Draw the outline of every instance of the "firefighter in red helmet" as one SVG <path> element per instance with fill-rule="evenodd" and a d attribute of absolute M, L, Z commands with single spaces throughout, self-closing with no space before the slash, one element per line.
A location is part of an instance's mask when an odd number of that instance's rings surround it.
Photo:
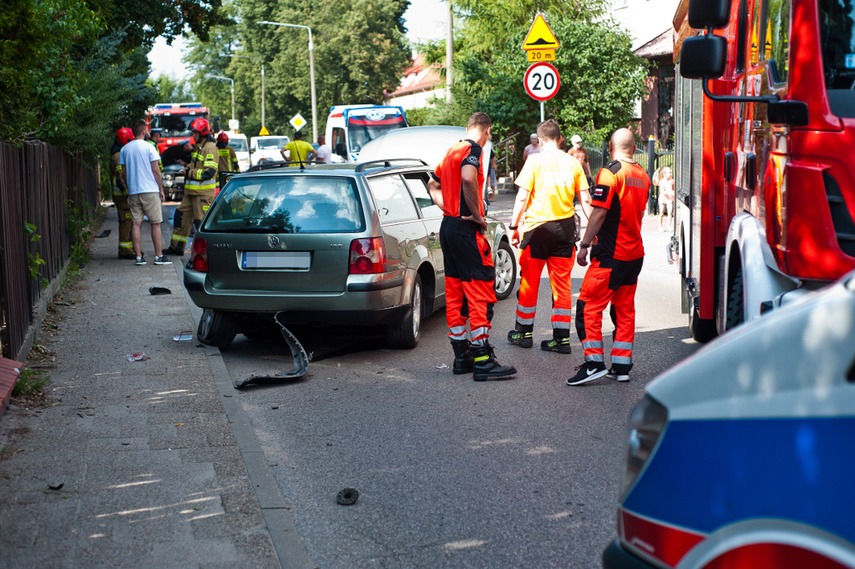
<path fill-rule="evenodd" d="M 234 148 L 228 144 L 229 140 L 228 134 L 224 131 L 221 131 L 217 137 L 217 144 L 219 159 L 218 168 L 218 172 L 238 172 L 239 170 L 237 157 Z"/>
<path fill-rule="evenodd" d="M 216 195 L 218 167 L 218 148 L 211 134 L 211 129 L 208 120 L 200 117 L 195 119 L 190 126 L 193 138 L 194 146 L 191 152 L 191 162 L 184 170 L 184 196 L 175 213 L 173 224 L 173 233 L 168 253 L 179 256 L 183 256 L 193 224 L 200 222 L 212 203 Z"/>
<path fill-rule="evenodd" d="M 120 162 L 120 151 L 122 147 L 134 138 L 132 130 L 126 127 L 118 130 L 115 135 L 115 141 L 111 149 L 111 168 L 110 175 L 113 201 L 117 210 L 119 224 L 118 259 L 135 259 L 131 236 L 132 223 L 130 209 L 128 202 L 128 188 L 122 175 L 122 166 Z"/>

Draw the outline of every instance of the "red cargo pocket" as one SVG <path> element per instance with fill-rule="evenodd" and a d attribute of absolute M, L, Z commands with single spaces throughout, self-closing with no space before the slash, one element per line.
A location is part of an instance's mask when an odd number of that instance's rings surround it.
<path fill-rule="evenodd" d="M 480 255 L 481 255 L 482 264 L 485 266 L 493 267 L 494 265 L 492 257 L 491 249 L 490 245 L 485 236 L 480 233 L 477 233 L 476 236 L 477 243 Z"/>

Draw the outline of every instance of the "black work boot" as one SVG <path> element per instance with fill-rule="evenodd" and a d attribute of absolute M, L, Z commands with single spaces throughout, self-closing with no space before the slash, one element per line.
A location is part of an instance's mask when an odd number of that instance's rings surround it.
<path fill-rule="evenodd" d="M 452 340 L 451 342 L 455 357 L 453 365 L 453 374 L 465 374 L 473 372 L 473 355 L 470 349 L 470 342 L 467 340 Z"/>
<path fill-rule="evenodd" d="M 474 358 L 473 380 L 478 381 L 484 381 L 490 379 L 508 379 L 518 372 L 513 366 L 503 366 L 499 364 L 494 355 L 493 347 L 488 343 L 482 346 L 472 345 L 471 348 Z"/>

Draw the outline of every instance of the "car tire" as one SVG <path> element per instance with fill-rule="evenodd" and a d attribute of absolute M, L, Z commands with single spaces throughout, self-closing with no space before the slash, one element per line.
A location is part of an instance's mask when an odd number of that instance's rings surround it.
<path fill-rule="evenodd" d="M 415 348 L 420 337 L 420 331 L 421 321 L 424 314 L 424 301 L 421 280 L 418 274 L 416 274 L 414 280 L 413 288 L 411 296 L 411 303 L 400 323 L 391 325 L 387 329 L 387 341 L 390 347 L 398 349 L 410 349 Z"/>
<path fill-rule="evenodd" d="M 516 259 L 513 249 L 504 239 L 500 243 L 496 252 L 494 263 L 496 275 L 494 283 L 494 289 L 496 294 L 497 300 L 502 300 L 509 297 L 513 291 L 515 284 L 517 272 Z"/>
<path fill-rule="evenodd" d="M 197 329 L 197 339 L 204 344 L 215 346 L 222 350 L 227 349 L 234 339 L 238 330 L 238 322 L 234 315 L 226 312 L 209 309 L 204 309 Z"/>
<path fill-rule="evenodd" d="M 741 268 L 735 272 L 727 299 L 727 308 L 725 329 L 729 330 L 744 322 L 744 309 L 743 304 L 744 284 L 743 272 Z"/>

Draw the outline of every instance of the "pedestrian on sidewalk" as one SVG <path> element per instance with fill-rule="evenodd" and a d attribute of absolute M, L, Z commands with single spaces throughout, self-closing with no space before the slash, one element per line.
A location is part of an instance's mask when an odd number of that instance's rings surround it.
<path fill-rule="evenodd" d="M 641 227 L 651 185 L 647 172 L 632 158 L 636 148 L 633 134 L 629 129 L 621 128 L 612 135 L 609 145 L 612 162 L 600 171 L 591 194 L 592 211 L 577 256 L 578 265 L 586 267 L 589 249 L 592 262 L 585 275 L 576 308 L 576 329 L 584 350 L 585 361 L 579 367 L 576 374 L 565 382 L 569 385 L 580 385 L 605 376 L 627 382 L 632 365 L 635 319 L 635 293 L 644 255 Z M 610 302 L 612 306 L 610 314 L 616 327 L 611 354 L 611 369 L 606 371 L 602 330 L 602 314 Z"/>
<path fill-rule="evenodd" d="M 490 245 L 484 234 L 487 229 L 481 194 L 484 182 L 481 161 L 487 159 L 483 154 L 483 147 L 491 135 L 491 120 L 486 113 L 476 112 L 468 119 L 466 138 L 453 145 L 432 174 L 428 187 L 432 199 L 444 212 L 440 229 L 440 243 L 445 263 L 446 312 L 450 338 L 455 357 L 452 371 L 456 374 L 473 373 L 473 380 L 507 379 L 517 373 L 514 367 L 500 365 L 489 342 L 489 335 L 496 297 L 494 288 L 495 274 Z"/>
<path fill-rule="evenodd" d="M 162 221 L 162 203 L 165 199 L 160 170 L 160 157 L 156 149 L 145 140 L 146 124 L 144 120 L 138 120 L 131 126 L 134 138 L 120 150 L 120 163 L 122 167 L 122 175 L 129 192 L 128 200 L 132 219 L 131 239 L 137 265 L 146 265 L 141 246 L 141 228 L 144 217 L 148 217 L 151 228 L 151 234 L 155 252 L 154 265 L 166 265 L 172 263 L 162 254 L 162 239 L 160 225 Z"/>
<path fill-rule="evenodd" d="M 580 135 L 576 134 L 571 137 L 571 148 L 566 152 L 575 157 L 582 165 L 589 186 L 593 186 L 593 180 L 588 152 L 582 145 L 582 139 Z"/>
<path fill-rule="evenodd" d="M 558 144 L 561 138 L 559 126 L 556 121 L 549 119 L 538 126 L 537 133 L 542 151 L 526 161 L 515 183 L 519 188 L 514 206 L 510 227 L 512 245 L 520 247 L 520 285 L 517 304 L 515 329 L 508 332 L 508 342 L 527 349 L 533 346 L 533 331 L 540 280 L 544 265 L 547 267 L 552 291 L 552 339 L 541 341 L 541 350 L 567 354 L 571 353 L 570 342 L 571 314 L 572 306 L 571 273 L 576 252 L 575 244 L 577 231 L 574 201 L 579 192 L 589 188 L 582 166 L 576 158 L 559 149 Z"/>
<path fill-rule="evenodd" d="M 527 162 L 528 157 L 541 152 L 541 148 L 538 141 L 538 136 L 535 132 L 530 135 L 530 144 L 524 148 L 523 159 L 523 163 Z"/>
<path fill-rule="evenodd" d="M 673 220 L 673 210 L 675 193 L 674 192 L 674 181 L 672 175 L 671 167 L 665 166 L 655 172 L 654 171 L 653 184 L 658 186 L 659 224 L 659 231 L 664 233 L 668 229 L 663 223 L 666 217 Z"/>

